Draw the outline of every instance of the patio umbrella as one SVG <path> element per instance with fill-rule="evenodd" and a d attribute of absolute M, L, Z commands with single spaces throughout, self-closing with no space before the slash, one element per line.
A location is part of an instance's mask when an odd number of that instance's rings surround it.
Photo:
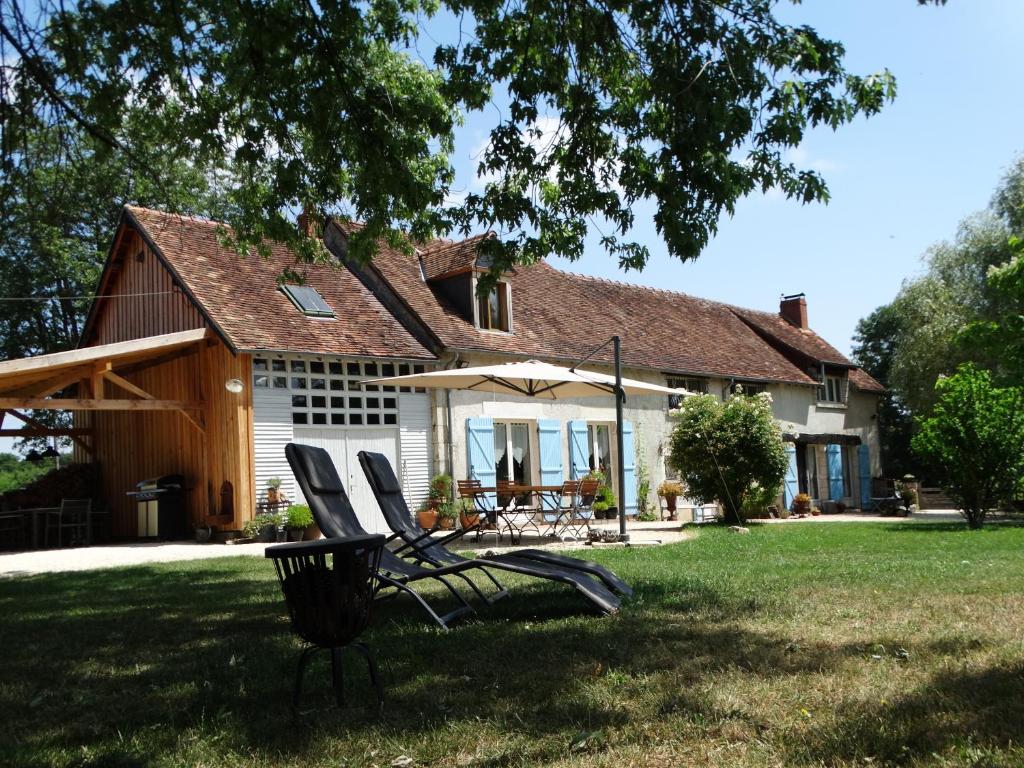
<path fill-rule="evenodd" d="M 625 477 L 622 437 L 623 422 L 622 403 L 627 395 L 687 394 L 685 391 L 627 378 L 554 365 L 536 360 L 503 364 L 434 371 L 417 374 L 364 381 L 363 384 L 381 384 L 440 389 L 469 390 L 488 393 L 532 397 L 553 400 L 573 398 L 614 395 L 617 388 L 621 394 L 617 401 L 616 413 L 619 493 L 624 493 Z M 619 516 L 621 536 L 625 537 L 625 509 Z"/>

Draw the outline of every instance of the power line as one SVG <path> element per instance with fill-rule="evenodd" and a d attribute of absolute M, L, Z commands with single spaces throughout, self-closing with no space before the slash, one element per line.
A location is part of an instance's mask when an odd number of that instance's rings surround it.
<path fill-rule="evenodd" d="M 35 297 L 0 297 L 0 302 L 29 302 L 34 301 L 43 302 L 61 300 L 93 300 L 101 298 L 106 299 L 143 297 L 175 294 L 179 291 L 159 291 L 157 292 L 123 293 L 119 294 L 88 295 Z"/>

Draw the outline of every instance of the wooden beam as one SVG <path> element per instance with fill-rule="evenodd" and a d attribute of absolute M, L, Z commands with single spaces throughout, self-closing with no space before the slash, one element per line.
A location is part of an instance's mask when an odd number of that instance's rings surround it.
<path fill-rule="evenodd" d="M 201 410 L 203 406 L 202 402 L 172 400 L 80 399 L 34 398 L 0 398 L 0 409 L 60 410 L 111 411 L 130 411 Z"/>
<path fill-rule="evenodd" d="M 181 410 L 180 412 L 193 427 L 197 429 L 200 433 L 205 435 L 206 430 L 204 420 L 201 414 L 197 417 L 195 417 L 186 410 Z"/>
<path fill-rule="evenodd" d="M 0 437 L 37 437 L 46 436 L 69 437 L 87 436 L 93 434 L 93 430 L 89 428 L 23 428 L 19 429 L 0 429 Z"/>
<path fill-rule="evenodd" d="M 111 371 L 112 367 L 111 363 L 107 361 L 96 366 L 91 373 L 91 393 L 93 398 L 99 400 L 105 398 L 104 376 Z"/>
<path fill-rule="evenodd" d="M 47 397 L 63 390 L 73 384 L 90 375 L 90 369 L 81 367 L 64 371 L 59 375 L 16 389 L 2 392 L 0 396 L 9 397 Z"/>
<path fill-rule="evenodd" d="M 146 400 L 152 400 L 156 399 L 155 397 L 141 388 L 110 370 L 106 370 L 102 374 L 104 378 L 130 393 Z"/>
<path fill-rule="evenodd" d="M 214 335 L 206 329 L 196 329 L 157 336 L 125 341 L 20 359 L 0 362 L 0 376 L 4 376 L 31 371 L 42 371 L 66 366 L 99 363 L 124 358 L 128 361 L 153 356 L 161 351 L 168 352 L 175 348 L 181 348 L 198 343 Z"/>
<path fill-rule="evenodd" d="M 48 430 L 52 428 L 30 417 L 15 410 L 5 410 L 4 412 L 9 414 L 27 425 L 31 428 L 42 430 Z M 72 441 L 88 453 L 92 454 L 92 447 L 84 440 L 80 437 L 75 435 L 69 435 Z M 4 408 L 10 408 L 9 405 Z"/>

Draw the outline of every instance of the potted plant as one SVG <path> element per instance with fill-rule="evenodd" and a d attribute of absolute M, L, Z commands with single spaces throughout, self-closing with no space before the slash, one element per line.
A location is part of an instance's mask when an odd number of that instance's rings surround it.
<path fill-rule="evenodd" d="M 242 534 L 246 538 L 252 539 L 257 542 L 269 543 L 275 540 L 277 528 L 277 519 L 276 515 L 260 514 L 245 523 L 242 530 Z"/>
<path fill-rule="evenodd" d="M 304 539 L 308 528 L 315 525 L 312 513 L 308 505 L 302 504 L 293 504 L 288 507 L 285 526 L 290 541 L 300 541 Z"/>
<path fill-rule="evenodd" d="M 275 536 L 275 540 L 280 543 L 286 542 L 289 540 L 289 536 L 287 528 L 286 529 L 288 516 L 286 511 L 282 511 L 272 515 L 275 521 L 274 526 Z"/>
<path fill-rule="evenodd" d="M 437 505 L 438 525 L 442 530 L 454 530 L 455 526 L 455 521 L 459 518 L 460 512 L 460 506 L 454 502 L 446 500 Z"/>
<path fill-rule="evenodd" d="M 282 482 L 279 477 L 272 477 L 267 480 L 267 502 L 271 504 L 277 504 L 281 499 L 280 489 Z"/>
<path fill-rule="evenodd" d="M 821 509 L 817 507 L 813 507 L 811 510 L 811 515 L 817 517 L 815 516 L 819 516 L 822 514 Z"/>
<path fill-rule="evenodd" d="M 806 493 L 798 493 L 794 498 L 791 506 L 793 514 L 808 514 L 811 510 L 811 497 Z"/>
<path fill-rule="evenodd" d="M 461 529 L 468 530 L 475 527 L 479 524 L 480 516 L 471 499 L 459 499 L 456 503 L 459 513 L 459 518 Z"/>
<path fill-rule="evenodd" d="M 664 498 L 668 512 L 668 520 L 673 521 L 677 519 L 676 499 L 683 494 L 683 487 L 680 481 L 672 479 L 666 479 L 658 486 L 657 491 L 658 496 Z"/>
<path fill-rule="evenodd" d="M 618 512 L 616 498 L 610 487 L 602 484 L 598 487 L 593 508 L 596 515 L 599 508 L 603 511 L 606 519 L 613 519 L 617 518 Z"/>
<path fill-rule="evenodd" d="M 423 530 L 428 531 L 437 527 L 439 518 L 438 512 L 436 506 L 428 499 L 422 503 L 417 512 L 417 521 L 419 525 Z"/>

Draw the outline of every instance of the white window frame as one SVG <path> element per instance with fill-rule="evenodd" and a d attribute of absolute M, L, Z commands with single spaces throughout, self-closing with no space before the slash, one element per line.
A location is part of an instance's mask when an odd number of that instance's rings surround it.
<path fill-rule="evenodd" d="M 371 385 L 376 389 L 364 389 L 360 384 L 363 380 L 424 371 L 426 367 L 423 362 L 340 357 L 292 355 L 281 353 L 254 353 L 252 357 L 252 383 L 254 390 L 278 392 L 289 398 L 292 427 L 333 428 L 399 428 L 401 421 L 399 414 L 399 396 L 403 393 L 426 391 L 409 387 Z"/>
<path fill-rule="evenodd" d="M 507 320 L 508 330 L 503 330 L 496 328 L 486 328 L 482 326 L 482 319 L 480 315 L 480 302 L 477 293 L 478 279 L 474 276 L 472 283 L 472 300 L 474 324 L 476 328 L 486 333 L 490 333 L 506 335 L 511 335 L 514 329 L 514 325 L 512 303 L 512 293 L 511 284 L 506 281 L 498 281 L 495 288 L 503 287 L 505 294 L 505 307 L 507 315 Z"/>
<path fill-rule="evenodd" d="M 849 382 L 848 376 L 844 375 L 827 374 L 818 388 L 817 393 L 818 402 L 836 406 L 847 404 Z"/>

